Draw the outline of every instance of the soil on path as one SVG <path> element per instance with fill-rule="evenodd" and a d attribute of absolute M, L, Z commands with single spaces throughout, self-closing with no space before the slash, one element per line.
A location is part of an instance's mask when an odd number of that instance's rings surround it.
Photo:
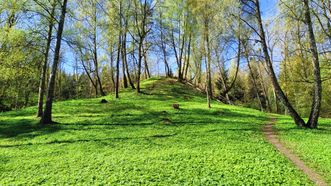
<path fill-rule="evenodd" d="M 278 137 L 276 132 L 274 131 L 273 126 L 276 122 L 276 118 L 272 118 L 269 123 L 266 124 L 263 129 L 263 132 L 267 140 L 279 151 L 287 158 L 294 163 L 297 167 L 299 169 L 305 173 L 309 178 L 312 181 L 317 185 L 320 186 L 327 186 L 327 184 L 320 175 L 310 168 L 296 155 L 289 149 L 284 146 L 280 141 Z"/>

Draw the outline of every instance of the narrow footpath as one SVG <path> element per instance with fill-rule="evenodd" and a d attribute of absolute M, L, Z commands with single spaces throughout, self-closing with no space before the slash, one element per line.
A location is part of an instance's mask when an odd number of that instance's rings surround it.
<path fill-rule="evenodd" d="M 267 140 L 279 151 L 287 158 L 294 163 L 297 167 L 299 169 L 305 173 L 309 178 L 312 181 L 318 186 L 327 186 L 327 184 L 320 175 L 310 168 L 296 155 L 289 149 L 284 146 L 280 141 L 277 135 L 277 134 L 273 128 L 273 126 L 276 122 L 276 118 L 271 118 L 271 120 L 264 126 L 263 131 L 264 134 Z"/>

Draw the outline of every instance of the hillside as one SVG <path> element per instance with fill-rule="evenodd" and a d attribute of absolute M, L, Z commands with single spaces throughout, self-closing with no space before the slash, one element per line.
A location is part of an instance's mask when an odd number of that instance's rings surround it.
<path fill-rule="evenodd" d="M 101 98 L 57 102 L 54 106 L 54 120 L 60 123 L 56 125 L 43 128 L 39 127 L 38 120 L 35 116 L 36 108 L 32 107 L 19 111 L 0 114 L 0 185 L 64 184 L 97 185 L 109 184 L 128 185 L 144 184 L 153 185 L 207 185 L 211 184 L 234 185 L 250 185 L 254 184 L 263 185 L 269 184 L 308 185 L 313 184 L 297 168 L 277 151 L 265 140 L 261 129 L 268 120 L 267 114 L 251 109 L 225 105 L 216 102 L 212 102 L 212 109 L 207 108 L 205 96 L 189 86 L 181 84 L 172 79 L 153 78 L 142 82 L 143 94 L 139 95 L 130 90 L 121 91 L 119 100 L 115 100 L 113 94 L 104 98 L 110 102 L 106 104 L 100 104 Z M 326 124 L 322 126 L 325 135 L 324 142 L 330 139 L 330 127 Z M 283 124 L 280 128 L 290 131 L 292 125 L 284 118 Z M 175 103 L 180 104 L 181 110 L 176 110 L 171 107 Z M 322 173 L 328 171 L 328 168 L 321 168 Z M 293 147 L 296 140 L 289 139 Z M 331 161 L 326 158 L 323 163 Z M 284 133 L 284 141 L 288 140 Z M 313 135 L 319 135 L 317 130 Z"/>

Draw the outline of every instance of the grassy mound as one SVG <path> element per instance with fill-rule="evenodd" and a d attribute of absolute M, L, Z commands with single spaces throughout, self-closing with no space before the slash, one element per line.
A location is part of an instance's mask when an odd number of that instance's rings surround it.
<path fill-rule="evenodd" d="M 134 185 L 138 184 L 153 185 L 265 185 L 285 184 L 290 185 L 311 185 L 310 181 L 287 160 L 265 141 L 261 131 L 262 124 L 266 122 L 267 118 L 266 114 L 250 109 L 225 105 L 213 101 L 212 109 L 207 108 L 205 96 L 190 87 L 177 82 L 172 79 L 163 79 L 155 78 L 143 82 L 143 94 L 137 95 L 134 91 L 128 90 L 121 92 L 119 100 L 113 99 L 113 95 L 105 97 L 110 103 L 100 104 L 101 99 L 90 99 L 59 102 L 54 105 L 54 120 L 62 124 L 42 128 L 38 127 L 38 121 L 35 117 L 36 108 L 32 107 L 16 112 L 0 113 L 0 185 L 17 184 L 27 185 L 38 184 L 51 184 L 62 185 L 67 184 L 92 185 Z M 181 110 L 176 110 L 171 107 L 175 103 L 180 104 Z"/>

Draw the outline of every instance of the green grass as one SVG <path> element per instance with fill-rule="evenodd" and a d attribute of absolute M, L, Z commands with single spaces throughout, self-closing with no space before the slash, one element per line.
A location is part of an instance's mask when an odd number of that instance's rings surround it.
<path fill-rule="evenodd" d="M 294 152 L 311 167 L 322 175 L 331 186 L 331 131 L 331 119 L 320 119 L 319 129 L 315 130 L 307 129 L 299 129 L 294 125 L 292 120 L 288 117 L 283 116 L 279 116 L 278 121 L 276 127 L 283 143 Z"/>
<path fill-rule="evenodd" d="M 90 99 L 59 102 L 54 105 L 54 120 L 61 124 L 42 128 L 38 126 L 38 121 L 35 117 L 36 108 L 32 107 L 16 112 L 0 113 L 0 185 L 25 185 L 48 184 L 62 185 L 67 184 L 90 185 L 228 185 L 311 185 L 312 183 L 286 159 L 281 155 L 264 139 L 261 128 L 268 119 L 267 115 L 256 110 L 239 107 L 229 106 L 213 102 L 213 109 L 207 109 L 206 100 L 202 94 L 189 87 L 170 79 L 161 79 L 155 78 L 143 82 L 143 94 L 139 95 L 129 89 L 120 93 L 121 98 L 117 101 L 111 96 L 106 97 L 110 102 L 106 104 L 99 104 L 100 99 Z M 179 103 L 182 109 L 177 111 L 172 108 L 172 103 Z"/>

